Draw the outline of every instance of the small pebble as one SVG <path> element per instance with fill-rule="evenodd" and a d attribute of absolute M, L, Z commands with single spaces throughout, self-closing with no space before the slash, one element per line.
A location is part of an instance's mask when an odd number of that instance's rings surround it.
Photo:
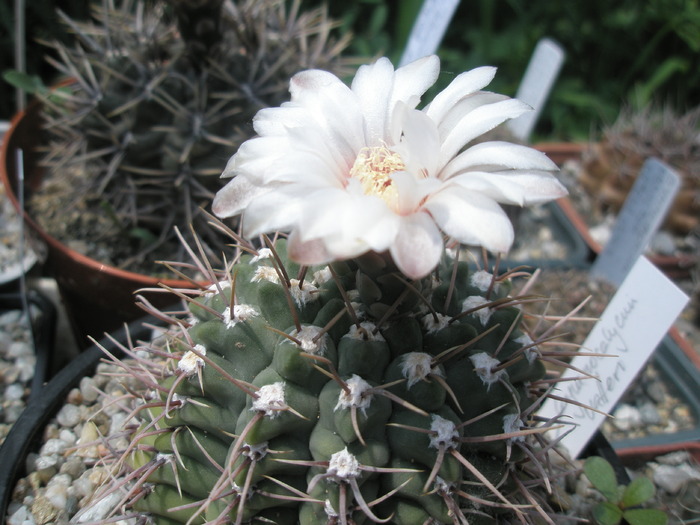
<path fill-rule="evenodd" d="M 43 445 L 40 452 L 42 456 L 49 455 L 59 455 L 63 454 L 68 447 L 68 444 L 64 441 L 60 439 L 50 439 Z"/>
<path fill-rule="evenodd" d="M 614 418 L 613 423 L 615 426 L 621 430 L 629 430 L 640 426 L 643 421 L 640 411 L 636 408 L 627 404 L 622 404 L 617 407 L 613 413 Z"/>
<path fill-rule="evenodd" d="M 67 474 L 58 474 L 52 478 L 46 489 L 45 494 L 46 499 L 50 501 L 55 508 L 60 510 L 66 507 L 68 496 L 68 490 L 73 479 Z"/>
<path fill-rule="evenodd" d="M 7 400 L 18 400 L 22 399 L 25 393 L 25 389 L 23 385 L 17 383 L 13 383 L 6 387 L 4 393 L 4 398 Z"/>
<path fill-rule="evenodd" d="M 35 522 L 31 512 L 26 506 L 21 506 L 8 518 L 7 525 L 35 525 Z"/>
<path fill-rule="evenodd" d="M 77 441 L 77 437 L 76 437 L 75 433 L 70 430 L 66 429 L 62 429 L 59 434 L 59 439 L 66 443 L 69 447 L 75 445 Z"/>
<path fill-rule="evenodd" d="M 100 435 L 94 423 L 89 420 L 83 427 L 77 442 L 78 447 L 76 453 L 79 457 L 86 458 L 95 458 L 99 457 L 97 445 L 90 444 L 95 442 L 99 439 Z"/>
<path fill-rule="evenodd" d="M 7 352 L 7 356 L 11 358 L 17 358 L 27 356 L 34 356 L 34 351 L 32 347 L 28 342 L 22 341 L 16 341 L 11 343 L 9 347 Z"/>
<path fill-rule="evenodd" d="M 75 405 L 69 404 L 65 404 L 59 411 L 56 417 L 59 424 L 68 427 L 74 427 L 80 422 L 81 416 L 81 412 L 79 407 Z"/>
<path fill-rule="evenodd" d="M 671 494 L 677 494 L 686 483 L 692 480 L 700 480 L 700 471 L 687 463 L 675 466 L 671 465 L 655 464 L 651 466 L 653 473 L 653 480 L 656 485 L 662 488 L 667 492 Z"/>
<path fill-rule="evenodd" d="M 84 400 L 89 403 L 95 402 L 99 395 L 99 391 L 96 385 L 95 380 L 91 377 L 83 377 L 80 382 L 80 391 Z"/>

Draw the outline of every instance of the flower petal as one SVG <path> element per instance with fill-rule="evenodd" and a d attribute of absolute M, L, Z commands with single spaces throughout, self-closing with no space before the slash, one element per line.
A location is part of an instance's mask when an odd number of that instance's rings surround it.
<path fill-rule="evenodd" d="M 439 160 L 440 140 L 438 130 L 433 121 L 424 112 L 410 109 L 403 103 L 398 103 L 395 109 L 393 119 L 396 125 L 393 150 L 399 153 L 409 172 L 425 177 L 436 175 Z"/>
<path fill-rule="evenodd" d="M 436 122 L 440 123 L 459 101 L 468 95 L 482 89 L 492 81 L 496 72 L 496 67 L 484 66 L 460 74 L 442 91 L 436 95 L 432 102 L 425 109 L 428 116 Z"/>
<path fill-rule="evenodd" d="M 420 212 L 401 218 L 399 230 L 395 241 L 391 247 L 390 252 L 393 259 L 399 269 L 403 274 L 412 279 L 418 279 L 426 276 L 437 266 L 443 250 L 443 239 L 433 220 L 427 213 Z"/>
<path fill-rule="evenodd" d="M 410 108 L 415 108 L 421 97 L 435 82 L 439 76 L 440 61 L 437 56 L 431 55 L 416 60 L 397 69 L 394 75 L 393 91 L 391 97 L 388 110 L 392 112 L 397 102 L 405 102 Z"/>
<path fill-rule="evenodd" d="M 464 244 L 480 245 L 495 253 L 506 253 L 512 244 L 514 235 L 512 226 L 505 213 L 495 201 L 482 195 L 466 191 L 458 186 L 451 185 L 449 188 L 435 194 L 426 202 L 425 207 L 431 214 L 434 220 L 447 235 Z"/>
<path fill-rule="evenodd" d="M 441 174 L 441 179 L 446 180 L 458 173 L 472 169 L 482 169 L 486 167 L 496 167 L 500 170 L 504 168 L 527 170 L 537 170 L 554 171 L 558 169 L 555 163 L 548 158 L 544 153 L 529 147 L 500 141 L 492 141 L 474 145 L 458 155 L 447 164 Z"/>
<path fill-rule="evenodd" d="M 434 178 L 417 178 L 410 173 L 404 171 L 392 173 L 392 181 L 398 193 L 397 206 L 396 212 L 400 215 L 408 215 L 418 211 L 423 201 L 431 194 L 440 190 L 442 185 L 440 181 Z"/>
<path fill-rule="evenodd" d="M 280 231 L 289 231 L 295 222 L 295 218 L 304 204 L 303 197 L 295 193 L 294 188 L 277 187 L 271 186 L 269 191 L 256 196 L 249 204 L 245 211 L 242 222 L 244 236 L 251 237 L 265 232 Z"/>
<path fill-rule="evenodd" d="M 566 189 L 554 176 L 547 172 L 514 170 L 503 172 L 481 172 L 473 171 L 453 177 L 450 182 L 472 192 L 484 195 L 502 203 L 513 204 L 521 206 L 541 203 L 562 197 L 568 193 Z"/>
<path fill-rule="evenodd" d="M 267 172 L 271 166 L 278 160 L 278 156 L 275 152 L 285 151 L 289 146 L 289 141 L 287 136 L 280 137 L 255 137 L 243 143 L 238 150 L 229 160 L 221 176 L 223 178 L 227 178 L 235 176 L 241 173 L 245 173 L 250 176 L 252 180 L 257 180 L 264 184 L 265 179 L 261 175 Z"/>
<path fill-rule="evenodd" d="M 297 231 L 293 231 L 288 238 L 287 248 L 289 257 L 300 264 L 310 266 L 324 264 L 332 261 L 334 258 L 327 250 L 322 240 L 316 239 L 309 241 L 301 241 Z"/>
<path fill-rule="evenodd" d="M 394 68 L 390 61 L 383 56 L 373 64 L 360 66 L 352 82 L 351 89 L 357 96 L 365 124 L 364 131 L 366 144 L 372 146 L 379 145 L 386 135 L 387 129 L 387 121 L 390 114 L 390 103 L 394 82 Z"/>
<path fill-rule="evenodd" d="M 531 109 L 528 105 L 516 99 L 509 99 L 479 107 L 469 112 L 449 133 L 444 139 L 441 150 L 441 166 L 445 165 L 469 142 L 480 135 L 489 131 L 506 120 L 518 117 Z"/>
<path fill-rule="evenodd" d="M 290 92 L 292 96 L 292 103 L 302 106 L 308 113 L 311 120 L 338 149 L 339 153 L 346 157 L 354 155 L 359 149 L 365 145 L 364 124 L 360 105 L 357 96 L 339 79 L 329 72 L 318 70 L 310 70 L 298 73 L 292 77 L 290 84 Z"/>
<path fill-rule="evenodd" d="M 234 216 L 240 213 L 247 208 L 250 203 L 258 196 L 271 190 L 267 188 L 256 184 L 252 184 L 247 178 L 241 176 L 235 178 L 218 191 L 212 203 L 212 210 L 214 214 L 221 218 L 226 218 Z"/>

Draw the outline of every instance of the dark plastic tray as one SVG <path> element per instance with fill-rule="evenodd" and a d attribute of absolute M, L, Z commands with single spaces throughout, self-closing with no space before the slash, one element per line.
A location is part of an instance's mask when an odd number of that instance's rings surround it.
<path fill-rule="evenodd" d="M 657 348 L 650 361 L 656 366 L 662 376 L 669 385 L 671 391 L 679 397 L 691 410 L 696 426 L 693 428 L 672 433 L 660 433 L 638 438 L 611 441 L 614 448 L 618 450 L 628 448 L 647 447 L 695 441 L 700 442 L 700 371 L 671 337 L 667 335 Z"/>
<path fill-rule="evenodd" d="M 520 265 L 530 266 L 536 268 L 558 268 L 562 269 L 577 268 L 590 268 L 593 253 L 576 228 L 556 202 L 550 202 L 543 205 L 542 210 L 545 214 L 543 220 L 552 231 L 553 239 L 563 246 L 566 254 L 565 258 L 557 259 L 544 258 L 540 259 L 512 260 L 508 259 L 504 263 L 509 267 L 514 267 Z M 516 226 L 515 235 L 516 247 L 520 239 L 528 237 Z M 530 213 L 526 207 L 520 213 Z"/>

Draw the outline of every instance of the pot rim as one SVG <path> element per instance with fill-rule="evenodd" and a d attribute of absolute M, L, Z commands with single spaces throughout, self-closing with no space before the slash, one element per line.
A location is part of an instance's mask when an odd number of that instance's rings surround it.
<path fill-rule="evenodd" d="M 168 278 L 164 278 L 122 269 L 94 259 L 71 248 L 48 233 L 31 217 L 27 210 L 22 208 L 15 191 L 15 186 L 12 179 L 17 179 L 9 174 L 7 169 L 10 156 L 19 150 L 10 147 L 11 140 L 19 127 L 32 112 L 37 112 L 41 104 L 34 100 L 26 110 L 17 112 L 12 118 L 9 129 L 5 135 L 0 152 L 0 180 L 4 184 L 7 196 L 18 213 L 22 215 L 26 223 L 40 235 L 42 239 L 54 249 L 77 261 L 81 264 L 95 271 L 113 275 L 118 278 L 133 281 L 143 286 L 156 286 L 161 283 L 171 288 L 181 289 L 179 288 L 194 289 L 193 284 L 187 280 Z"/>

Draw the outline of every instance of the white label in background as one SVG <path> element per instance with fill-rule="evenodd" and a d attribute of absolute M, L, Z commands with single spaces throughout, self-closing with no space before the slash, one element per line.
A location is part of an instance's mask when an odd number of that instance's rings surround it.
<path fill-rule="evenodd" d="M 689 298 L 651 263 L 644 257 L 640 257 L 633 267 L 582 346 L 582 351 L 606 354 L 606 357 L 577 356 L 571 361 L 571 365 L 597 377 L 565 382 L 557 386 L 554 394 L 561 397 L 571 399 L 605 413 L 609 413 L 651 355 L 687 302 Z M 550 418 L 563 414 L 577 426 L 560 442 L 575 459 L 607 416 L 569 403 L 547 399 L 539 411 L 538 416 Z M 563 429 L 549 431 L 547 435 L 552 440 L 571 428 L 567 424 Z M 563 375 L 563 379 L 582 376 L 577 372 L 568 369 Z"/>
<path fill-rule="evenodd" d="M 591 276 L 602 278 L 616 285 L 620 284 L 631 267 L 647 247 L 664 218 L 680 186 L 680 178 L 672 169 L 657 159 L 651 157 L 644 164 L 616 220 L 611 237 L 591 268 Z"/>
<path fill-rule="evenodd" d="M 533 53 L 515 97 L 531 106 L 534 110 L 524 114 L 519 117 L 508 122 L 507 126 L 516 138 L 527 141 L 536 123 L 563 64 L 565 55 L 564 51 L 557 43 L 550 39 L 544 38 L 539 41 Z"/>
<path fill-rule="evenodd" d="M 399 65 L 402 66 L 420 58 L 430 55 L 435 54 L 443 38 L 449 24 L 459 3 L 459 0 L 425 0 L 420 10 L 410 34 Z"/>

